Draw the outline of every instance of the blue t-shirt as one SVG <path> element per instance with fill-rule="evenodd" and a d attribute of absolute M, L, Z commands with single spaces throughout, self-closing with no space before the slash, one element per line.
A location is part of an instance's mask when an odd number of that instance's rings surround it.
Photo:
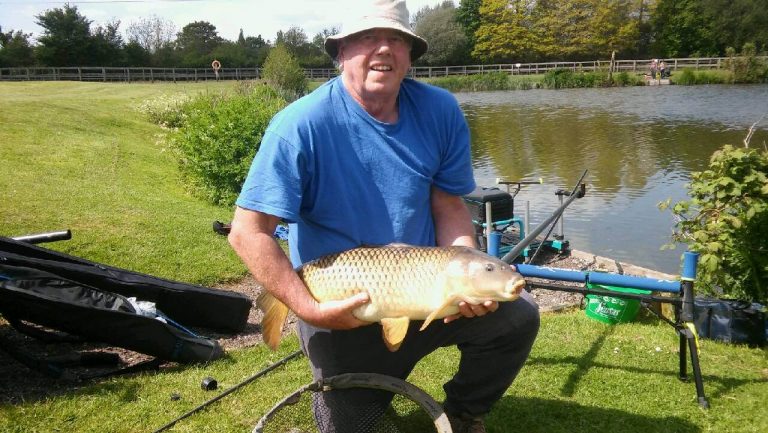
<path fill-rule="evenodd" d="M 449 194 L 460 195 L 470 193 L 475 187 L 471 164 L 468 127 L 455 98 L 447 91 L 409 79 L 403 80 L 398 97 L 399 119 L 394 124 L 383 123 L 370 116 L 348 93 L 339 77 L 329 81 L 310 94 L 291 104 L 274 117 L 267 129 L 236 204 L 240 207 L 277 216 L 289 222 L 289 243 L 291 260 L 294 266 L 324 255 L 364 245 L 381 245 L 397 242 L 419 245 L 435 245 L 435 233 L 430 204 L 430 191 L 433 184 Z"/>

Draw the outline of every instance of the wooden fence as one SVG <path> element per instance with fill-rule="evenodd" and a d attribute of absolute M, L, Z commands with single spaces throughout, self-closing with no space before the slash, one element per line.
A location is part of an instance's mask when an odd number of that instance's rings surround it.
<path fill-rule="evenodd" d="M 261 75 L 261 68 L 220 68 L 217 74 L 212 68 L 165 68 L 131 67 L 18 67 L 16 68 L 0 68 L 0 81 L 94 81 L 111 82 L 174 81 L 241 80 L 259 79 Z M 425 78 L 455 75 L 468 75 L 501 72 L 516 75 L 540 74 L 556 69 L 563 69 L 586 72 L 612 69 L 616 72 L 646 73 L 649 68 L 650 60 L 616 60 L 612 63 L 609 59 L 583 62 L 554 62 L 532 63 L 427 67 L 416 66 L 411 68 L 409 75 L 416 78 Z M 665 59 L 666 64 L 671 71 L 687 68 L 698 69 L 721 69 L 727 58 L 722 57 L 712 58 L 679 58 Z M 305 73 L 309 79 L 328 79 L 338 74 L 337 69 L 327 68 L 325 69 L 305 69 Z M 768 61 L 768 56 L 761 56 L 764 62 Z"/>

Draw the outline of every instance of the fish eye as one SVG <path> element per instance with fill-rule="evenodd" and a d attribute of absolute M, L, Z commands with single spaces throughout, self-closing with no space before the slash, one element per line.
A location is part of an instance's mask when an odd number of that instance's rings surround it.
<path fill-rule="evenodd" d="M 485 271 L 491 272 L 495 270 L 495 268 L 494 264 L 490 263 L 487 263 L 485 269 L 487 270 Z"/>

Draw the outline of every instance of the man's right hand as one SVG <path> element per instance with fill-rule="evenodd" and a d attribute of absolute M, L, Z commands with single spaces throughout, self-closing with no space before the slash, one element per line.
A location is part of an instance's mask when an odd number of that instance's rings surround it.
<path fill-rule="evenodd" d="M 365 292 L 361 292 L 347 299 L 315 303 L 313 311 L 306 313 L 308 314 L 298 316 L 307 322 L 315 326 L 329 329 L 340 330 L 351 329 L 370 324 L 370 322 L 363 321 L 357 318 L 353 315 L 353 311 L 357 308 L 364 305 L 370 301 L 368 294 Z"/>

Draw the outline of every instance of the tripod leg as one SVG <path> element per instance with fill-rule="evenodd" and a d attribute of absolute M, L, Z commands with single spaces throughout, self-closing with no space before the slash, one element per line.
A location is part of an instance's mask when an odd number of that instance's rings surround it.
<path fill-rule="evenodd" d="M 687 340 L 690 351 L 691 362 L 694 375 L 694 378 L 699 405 L 703 408 L 708 409 L 709 405 L 704 392 L 703 381 L 700 365 L 699 363 L 698 350 L 695 334 L 689 329 L 685 329 L 685 337 Z"/>

